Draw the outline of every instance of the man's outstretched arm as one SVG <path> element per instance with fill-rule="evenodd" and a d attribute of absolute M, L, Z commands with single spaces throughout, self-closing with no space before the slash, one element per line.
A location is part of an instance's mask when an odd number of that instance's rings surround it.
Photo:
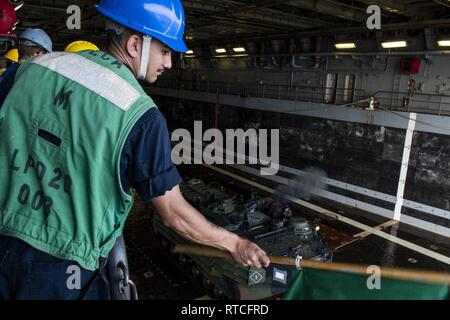
<path fill-rule="evenodd" d="M 166 226 L 172 229 L 182 236 L 194 242 L 229 251 L 235 260 L 245 266 L 266 267 L 269 265 L 270 261 L 265 252 L 254 243 L 242 238 L 237 235 L 211 223 L 185 200 L 180 191 L 179 186 L 175 186 L 172 190 L 168 191 L 162 196 L 155 198 L 151 201 L 156 208 Z"/>

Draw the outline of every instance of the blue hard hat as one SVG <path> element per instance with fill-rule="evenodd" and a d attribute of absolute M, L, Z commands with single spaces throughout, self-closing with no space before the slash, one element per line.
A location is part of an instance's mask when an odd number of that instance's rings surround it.
<path fill-rule="evenodd" d="M 40 46 L 46 50 L 48 52 L 52 52 L 52 42 L 50 38 L 47 34 L 46 32 L 41 29 L 35 29 L 29 28 L 19 35 L 19 40 L 27 40 L 32 42 Z"/>
<path fill-rule="evenodd" d="M 155 38 L 174 50 L 180 52 L 186 52 L 187 48 L 184 42 L 183 37 L 185 26 L 185 17 L 183 7 L 180 0 L 102 0 L 96 7 L 99 12 L 108 18 L 116 22 L 129 28 Z"/>

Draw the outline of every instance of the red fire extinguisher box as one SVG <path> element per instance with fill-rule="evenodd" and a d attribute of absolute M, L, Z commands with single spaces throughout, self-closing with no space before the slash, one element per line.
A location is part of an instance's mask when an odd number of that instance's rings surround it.
<path fill-rule="evenodd" d="M 419 57 L 402 57 L 400 63 L 400 73 L 403 74 L 408 74 L 410 75 L 419 73 L 420 69 L 421 61 Z"/>

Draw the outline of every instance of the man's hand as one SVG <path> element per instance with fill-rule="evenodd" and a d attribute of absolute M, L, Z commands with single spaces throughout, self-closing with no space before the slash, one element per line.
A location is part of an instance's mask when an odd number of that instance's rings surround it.
<path fill-rule="evenodd" d="M 236 244 L 234 251 L 230 252 L 234 259 L 239 263 L 246 267 L 253 266 L 257 268 L 261 268 L 261 266 L 268 267 L 270 263 L 270 260 L 266 253 L 258 246 L 254 243 L 240 237 Z"/>
<path fill-rule="evenodd" d="M 245 266 L 254 266 L 260 268 L 262 264 L 265 268 L 269 265 L 270 261 L 265 252 L 255 244 L 238 236 L 225 229 L 215 225 L 210 222 L 187 202 L 181 194 L 178 185 L 171 190 L 167 192 L 162 196 L 153 199 L 152 201 L 166 226 L 169 227 L 182 236 L 194 242 L 228 251 L 237 262 Z"/>

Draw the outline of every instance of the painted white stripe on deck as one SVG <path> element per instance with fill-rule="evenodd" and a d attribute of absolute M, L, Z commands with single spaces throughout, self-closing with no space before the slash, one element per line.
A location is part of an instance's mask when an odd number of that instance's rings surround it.
<path fill-rule="evenodd" d="M 312 193 L 318 196 L 356 208 L 364 210 L 384 217 L 390 220 L 394 218 L 394 211 L 368 203 L 345 196 L 325 190 L 312 191 Z M 439 234 L 441 236 L 450 237 L 450 229 L 443 226 L 403 214 L 400 218 L 400 222 L 422 229 Z M 202 148 L 194 147 L 193 149 L 194 157 L 203 157 L 203 161 L 209 164 L 214 163 L 214 159 L 207 155 L 203 154 Z M 249 173 L 253 175 L 260 176 L 260 170 L 243 165 L 228 165 L 241 171 Z M 282 184 L 291 185 L 291 181 L 295 183 L 295 182 L 287 178 L 275 175 L 271 176 L 266 176 L 263 178 Z M 216 148 L 216 155 L 223 156 L 223 154 L 234 154 L 233 152 L 225 150 L 221 148 Z M 189 156 L 184 155 L 182 158 L 184 163 L 191 163 L 191 160 Z M 237 158 L 245 159 L 245 155 L 236 154 Z M 183 141 L 190 144 L 193 140 L 187 138 Z M 298 169 L 291 169 L 296 171 Z M 304 173 L 299 174 L 303 175 Z"/>
<path fill-rule="evenodd" d="M 386 194 L 381 192 L 368 189 L 345 182 L 343 182 L 329 178 L 325 178 L 325 182 L 329 185 L 341 189 L 346 190 L 369 197 L 378 199 L 395 204 L 398 202 L 396 196 Z M 405 207 L 424 212 L 425 213 L 446 219 L 450 219 L 450 211 L 445 210 L 409 200 L 403 198 L 403 207 Z M 416 227 L 420 228 L 446 236 L 450 236 L 450 229 L 419 219 L 412 219 L 408 216 L 402 215 L 401 221 L 412 225 Z M 249 156 L 225 150 L 220 145 L 215 147 L 216 154 L 219 158 L 225 155 L 233 156 L 236 155 L 237 159 L 241 160 L 242 164 L 249 163 L 258 163 L 259 159 Z M 182 141 L 191 145 L 193 140 L 194 144 L 195 157 L 199 159 L 204 156 L 201 141 L 197 144 L 198 140 L 186 138 Z M 278 166 L 280 171 L 300 176 L 306 175 L 304 171 L 279 164 L 272 163 L 273 166 Z M 390 220 L 394 215 L 394 210 L 388 210 L 391 212 L 389 216 L 385 213 L 387 209 L 378 206 L 374 206 L 375 210 L 373 213 L 388 217 Z M 358 204 L 349 197 L 344 197 L 348 200 L 344 203 L 355 207 Z M 214 163 L 214 159 L 207 157 L 203 160 L 207 159 Z M 330 192 L 329 195 L 336 195 L 338 194 Z M 210 144 L 204 142 L 203 147 Z M 335 201 L 339 201 L 334 198 L 329 198 Z M 361 204 L 366 202 L 359 201 Z M 433 227 L 429 228 L 430 224 Z M 377 209 L 380 208 L 381 212 Z"/>
<path fill-rule="evenodd" d="M 377 230 L 382 230 L 399 223 L 399 221 L 391 220 L 388 221 L 375 227 L 373 228 Z M 368 236 L 372 234 L 371 232 L 363 231 L 363 232 L 356 234 L 352 237 L 357 238 L 363 238 Z"/>
<path fill-rule="evenodd" d="M 384 217 L 388 219 L 393 219 L 394 211 L 390 210 L 342 195 L 330 192 L 326 190 L 320 190 L 312 193 L 323 198 L 331 200 L 352 207 L 370 212 Z M 440 225 L 416 218 L 403 214 L 400 218 L 400 222 L 411 225 L 417 228 L 423 229 L 443 236 L 450 237 L 450 229 Z M 295 182 L 286 178 L 278 176 L 265 176 L 264 178 L 281 184 L 290 185 Z M 229 165 L 232 167 L 240 171 L 248 173 L 253 175 L 258 176 L 259 171 L 244 165 Z"/>
<path fill-rule="evenodd" d="M 394 220 L 400 221 L 401 217 L 401 211 L 403 206 L 404 196 L 404 190 L 405 188 L 408 169 L 414 131 L 417 117 L 417 113 L 410 113 L 410 115 L 408 123 L 408 127 L 406 131 L 402 161 L 399 179 L 396 199 L 397 199 L 394 211 Z"/>
<path fill-rule="evenodd" d="M 415 244 L 391 235 L 366 225 L 359 222 L 318 206 L 297 198 L 288 195 L 286 198 L 299 205 L 310 209 L 332 218 L 338 220 L 375 235 L 422 254 L 450 265 L 450 257 L 449 257 L 419 246 Z M 237 175 L 228 171 L 219 168 L 214 166 L 204 165 L 204 166 L 222 174 L 230 177 L 269 193 L 273 193 L 276 191 L 273 189 Z"/>
<path fill-rule="evenodd" d="M 126 81 L 115 73 L 107 68 L 76 54 L 60 52 L 53 53 L 44 55 L 35 59 L 32 63 L 45 67 L 75 82 L 96 93 L 126 112 L 140 97 L 140 93 Z"/>
<path fill-rule="evenodd" d="M 355 208 L 364 210 L 384 217 L 389 219 L 393 219 L 393 211 L 388 209 L 383 208 L 378 206 L 338 194 L 325 190 L 320 190 L 314 191 L 314 189 L 311 193 L 320 197 L 334 201 Z M 275 176 L 265 176 L 264 178 L 278 183 L 290 186 L 295 182 L 287 178 L 279 176 L 273 175 Z M 258 176 L 259 172 L 258 170 L 247 166 L 239 165 L 228 165 L 239 170 L 253 175 Z"/>

